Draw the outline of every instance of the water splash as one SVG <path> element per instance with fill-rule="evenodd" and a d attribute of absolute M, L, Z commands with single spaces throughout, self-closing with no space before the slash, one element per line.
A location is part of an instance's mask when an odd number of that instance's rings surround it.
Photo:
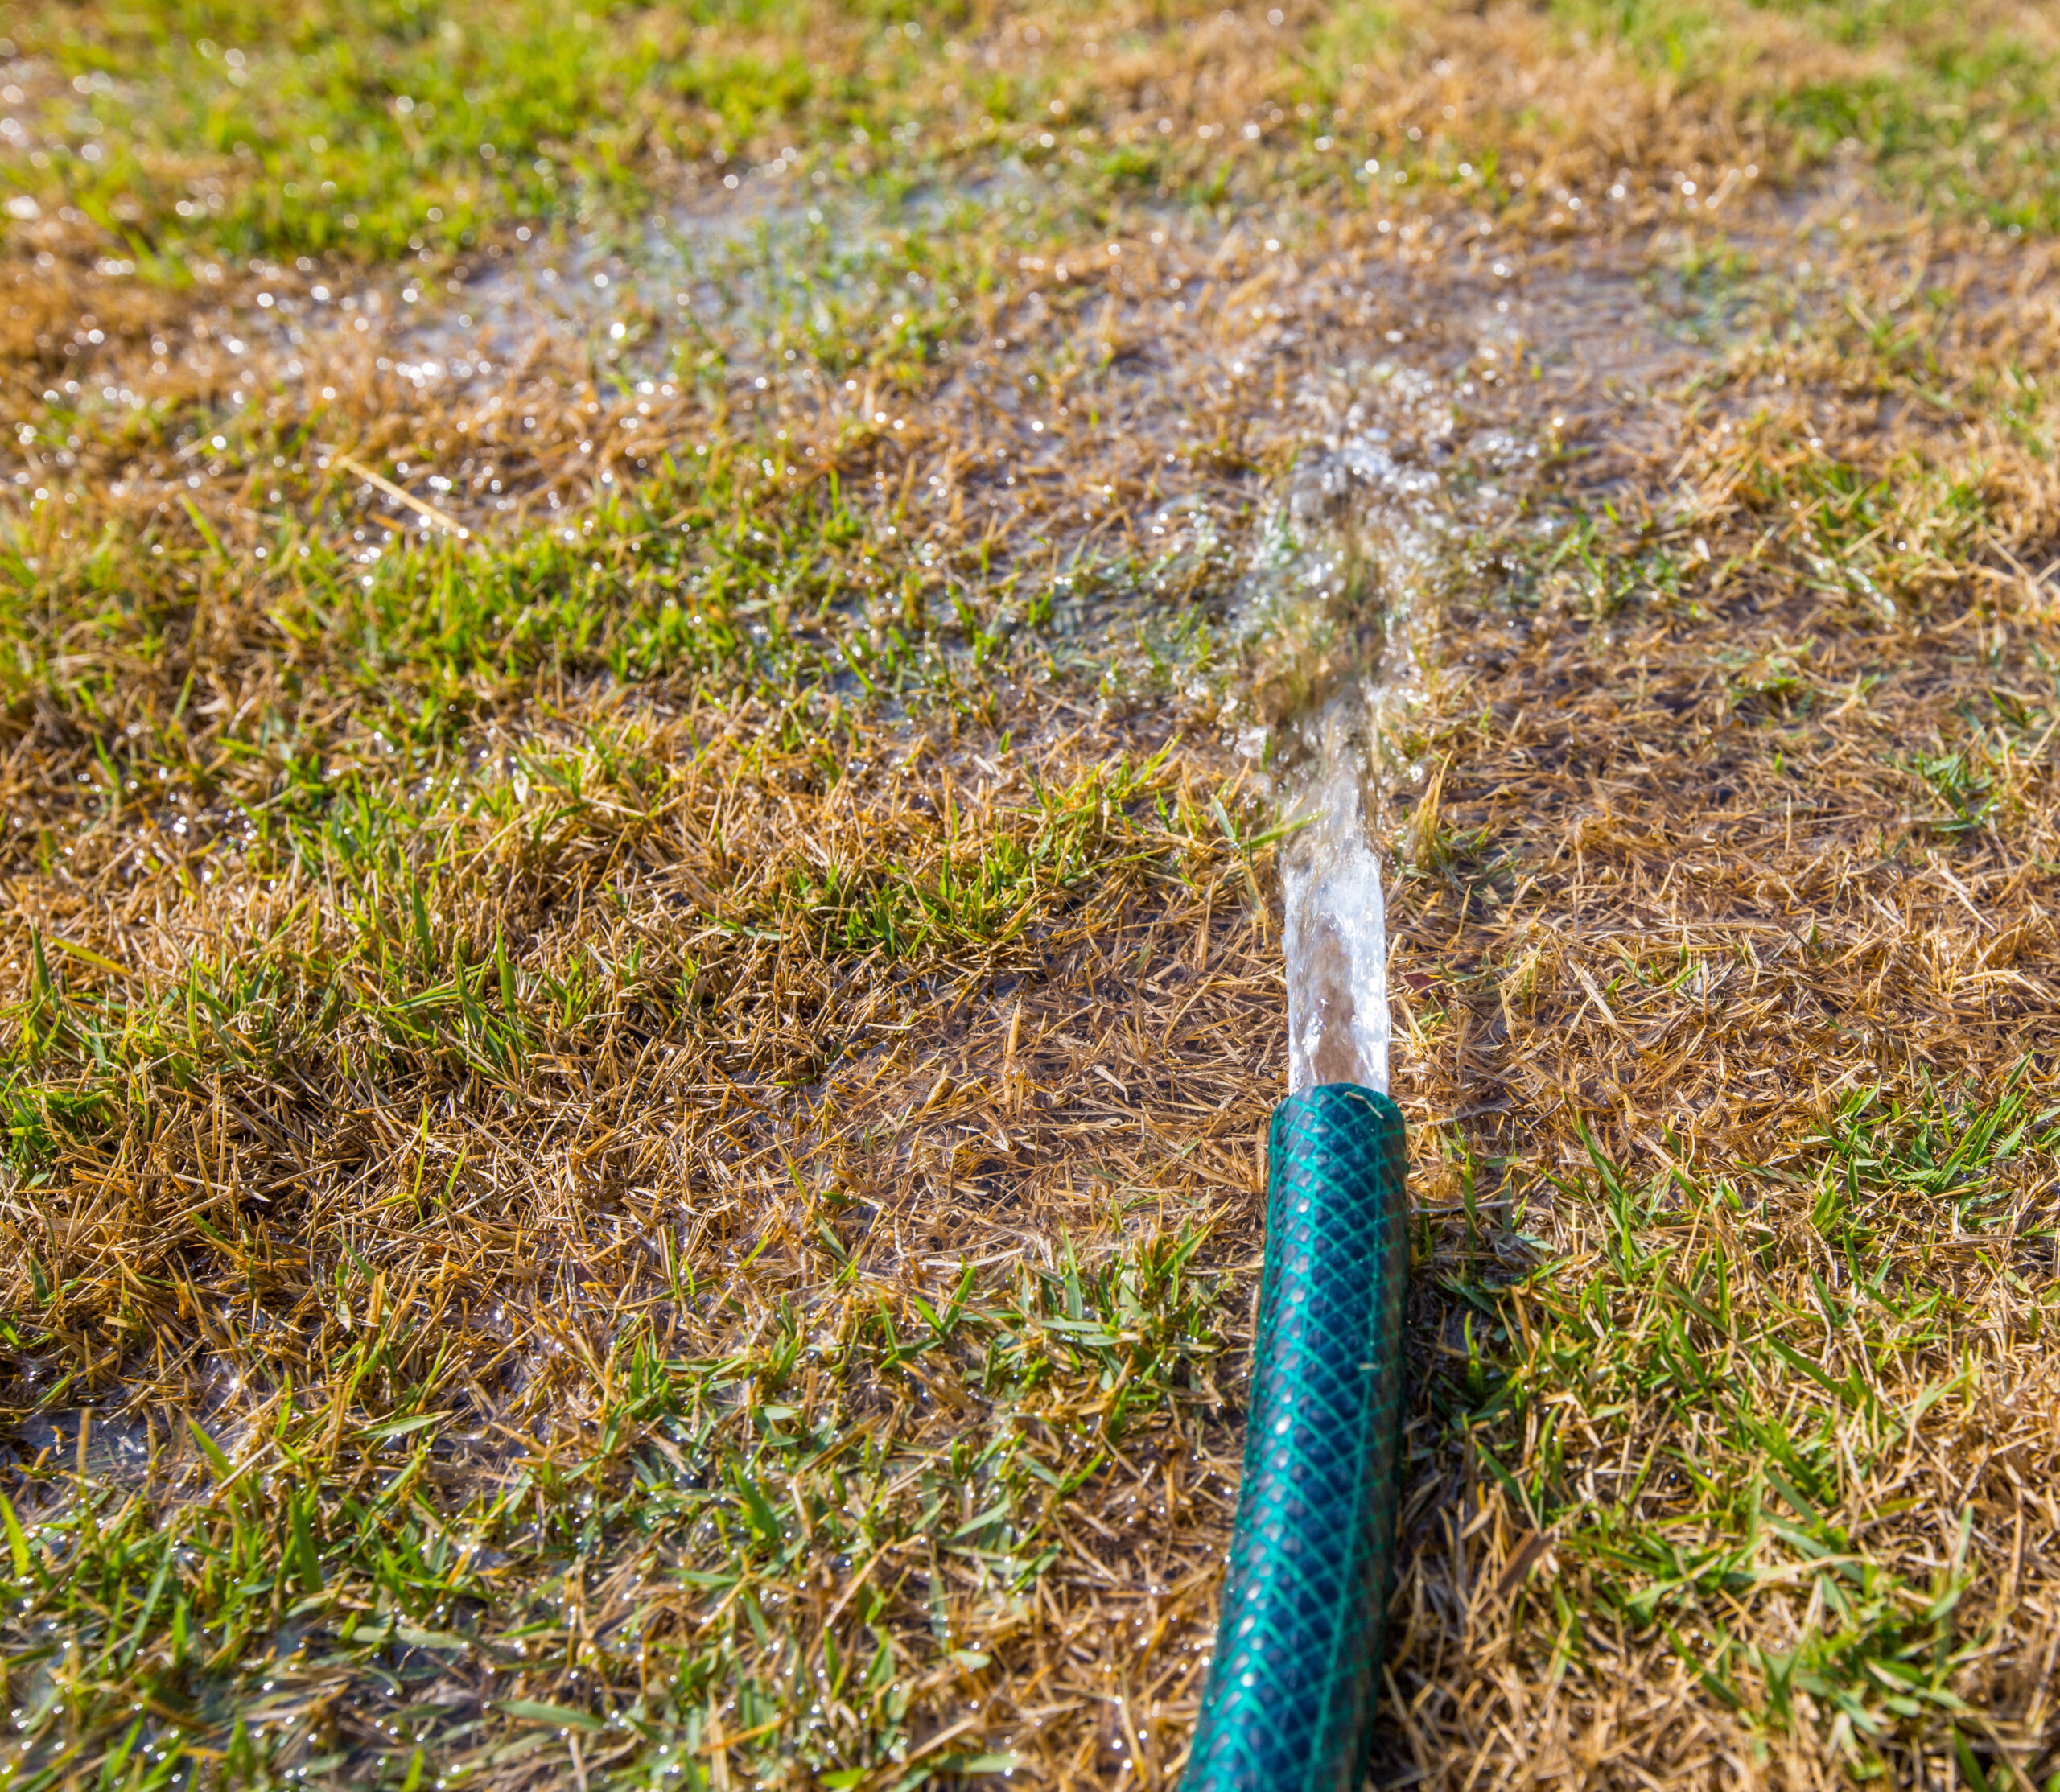
<path fill-rule="evenodd" d="M 1263 685 L 1288 718 L 1271 743 L 1281 763 L 1276 788 L 1292 830 L 1282 854 L 1290 1092 L 1337 1081 L 1387 1090 L 1391 1038 L 1382 863 L 1370 826 L 1380 805 L 1381 736 L 1422 683 L 1413 637 L 1430 608 L 1450 537 L 1450 495 L 1423 449 L 1448 437 L 1451 414 L 1420 377 L 1384 368 L 1379 410 L 1390 427 L 1372 427 L 1363 402 L 1349 406 L 1330 447 L 1297 468 L 1256 562 L 1243 608 L 1246 632 L 1267 637 Z"/>

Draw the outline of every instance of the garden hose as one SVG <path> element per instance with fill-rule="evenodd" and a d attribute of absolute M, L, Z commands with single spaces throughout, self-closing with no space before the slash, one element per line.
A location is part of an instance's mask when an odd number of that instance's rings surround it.
<path fill-rule="evenodd" d="M 1403 1370 L 1401 1332 L 1409 1260 L 1403 1120 L 1387 1095 L 1345 1082 L 1294 1093 L 1276 1109 L 1271 1128 L 1265 1249 L 1242 1479 L 1213 1659 L 1183 1792 L 1354 1792 L 1366 1770 L 1396 1523 Z"/>

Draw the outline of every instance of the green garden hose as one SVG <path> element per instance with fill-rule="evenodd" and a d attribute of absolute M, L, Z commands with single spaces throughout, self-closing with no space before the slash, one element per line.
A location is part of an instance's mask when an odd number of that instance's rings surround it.
<path fill-rule="evenodd" d="M 1353 1792 L 1366 1772 L 1396 1522 L 1403 1372 L 1401 1331 L 1409 1259 L 1403 1123 L 1389 1097 L 1352 1084 L 1333 1083 L 1293 1094 L 1277 1109 L 1271 1127 L 1265 1253 L 1241 1493 L 1210 1677 L 1183 1786 L 1185 1792 Z"/>

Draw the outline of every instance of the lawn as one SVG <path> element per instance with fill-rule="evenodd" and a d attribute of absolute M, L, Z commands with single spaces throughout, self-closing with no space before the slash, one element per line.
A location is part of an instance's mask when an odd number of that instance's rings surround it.
<path fill-rule="evenodd" d="M 2060 1376 L 2043 1348 L 2060 1269 L 2060 484 L 2046 387 L 2060 377 L 2060 29 L 2046 8 L 1927 0 L 1253 6 L 84 0 L 0 7 L 0 1788 L 1174 1786 L 1195 1719 L 1236 1493 L 1269 1113 L 1287 1086 L 1279 869 L 1326 698 L 1378 673 L 1370 823 L 1386 866 L 1396 1095 L 1411 1127 L 1411 1409 L 1376 1780 L 1435 1787 L 2060 1786 Z"/>

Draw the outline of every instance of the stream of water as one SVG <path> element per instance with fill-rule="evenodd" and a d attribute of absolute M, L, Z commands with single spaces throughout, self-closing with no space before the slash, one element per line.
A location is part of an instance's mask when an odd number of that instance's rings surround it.
<path fill-rule="evenodd" d="M 1386 1091 L 1391 1027 L 1386 986 L 1385 907 L 1379 863 L 1367 835 L 1365 793 L 1368 770 L 1366 743 L 1345 705 L 1339 704 L 1325 719 L 1325 734 L 1334 737 L 1324 753 L 1321 773 L 1311 786 L 1311 822 L 1296 838 L 1282 866 L 1285 909 L 1283 947 L 1288 990 L 1290 1091 L 1296 1092 L 1325 1083 L 1347 1082 Z"/>
<path fill-rule="evenodd" d="M 1389 764 L 1382 741 L 1423 682 L 1415 639 L 1429 620 L 1440 569 L 1448 561 L 1454 498 L 1433 463 L 1449 453 L 1450 410 L 1421 375 L 1382 367 L 1358 398 L 1345 404 L 1331 445 L 1298 467 L 1255 561 L 1243 606 L 1246 628 L 1269 636 L 1269 651 L 1297 701 L 1272 742 L 1276 790 L 1290 833 L 1282 853 L 1290 1092 L 1341 1081 L 1386 1091 L 1392 1033 L 1386 974 L 1387 941 L 1381 854 L 1373 835 L 1385 777 L 1421 778 L 1421 768 Z"/>

